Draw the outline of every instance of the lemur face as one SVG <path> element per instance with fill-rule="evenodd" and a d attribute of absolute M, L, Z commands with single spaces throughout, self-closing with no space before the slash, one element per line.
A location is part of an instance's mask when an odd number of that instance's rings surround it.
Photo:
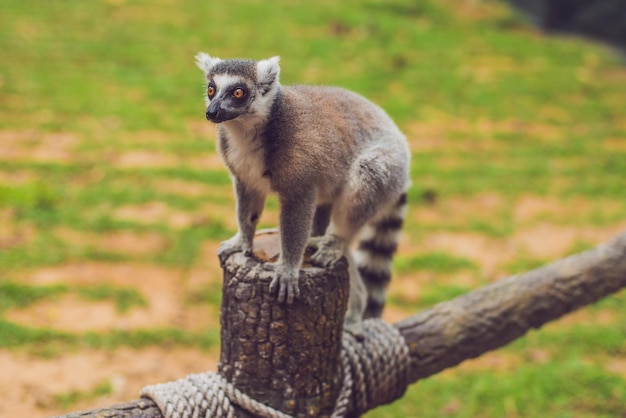
<path fill-rule="evenodd" d="M 242 77 L 226 74 L 216 74 L 212 76 L 207 85 L 207 92 L 208 106 L 206 112 L 206 118 L 214 123 L 218 123 L 230 120 L 246 114 L 250 113 L 250 104 L 254 102 L 254 98 L 256 94 L 256 89 Z"/>
<path fill-rule="evenodd" d="M 204 71 L 207 82 L 206 99 L 207 108 L 206 113 L 206 118 L 215 123 L 221 123 L 240 117 L 252 118 L 259 117 L 263 118 L 269 112 L 268 105 L 268 100 L 273 97 L 278 85 L 279 68 L 278 64 L 279 58 L 275 57 L 268 60 L 259 61 L 245 60 L 222 60 L 218 58 L 213 58 L 204 53 L 199 53 L 196 57 L 198 66 Z"/>

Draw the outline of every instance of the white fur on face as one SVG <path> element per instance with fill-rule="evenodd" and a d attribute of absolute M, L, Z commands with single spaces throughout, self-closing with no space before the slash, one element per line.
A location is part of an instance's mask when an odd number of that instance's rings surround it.
<path fill-rule="evenodd" d="M 278 82 L 276 80 L 272 85 L 272 87 L 265 95 L 257 94 L 250 106 L 249 113 L 244 117 L 248 118 L 248 122 L 251 126 L 264 121 L 267 117 L 271 109 L 271 104 L 276 94 Z M 217 90 L 217 94 L 215 97 L 217 98 L 228 92 L 233 85 L 239 85 L 243 84 L 248 85 L 245 78 L 241 76 L 226 73 L 213 76 L 212 79 L 216 86 Z M 207 106 L 210 102 L 207 97 Z M 255 87 L 249 86 L 251 88 Z"/>
<path fill-rule="evenodd" d="M 228 88 L 237 85 L 247 85 L 246 79 L 240 76 L 236 75 L 231 75 L 227 73 L 225 74 L 221 74 L 215 75 L 212 79 L 217 89 L 217 97 L 221 96 Z"/>
<path fill-rule="evenodd" d="M 264 95 L 257 95 L 256 99 L 252 104 L 250 108 L 251 112 L 252 113 L 261 120 L 265 120 L 268 116 L 271 109 L 272 102 L 276 94 L 276 88 L 274 87 Z"/>
<path fill-rule="evenodd" d="M 224 91 L 227 91 L 229 86 L 236 84 L 245 84 L 245 79 L 239 76 L 234 76 L 227 74 L 220 74 L 213 77 L 213 81 L 216 87 L 217 91 L 216 96 L 214 96 L 214 99 L 220 97 Z M 205 93 L 205 103 L 207 108 L 211 101 Z"/>

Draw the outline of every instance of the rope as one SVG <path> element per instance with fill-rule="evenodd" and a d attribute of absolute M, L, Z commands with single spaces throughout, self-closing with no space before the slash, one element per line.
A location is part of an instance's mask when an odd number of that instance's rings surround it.
<path fill-rule="evenodd" d="M 348 332 L 343 335 L 341 359 L 343 378 L 342 387 L 331 418 L 344 418 L 347 414 L 358 415 L 377 406 L 388 403 L 402 396 L 410 382 L 408 375 L 410 363 L 409 349 L 404 339 L 396 328 L 378 319 L 369 319 L 364 322 L 365 334 L 363 340 L 358 340 Z M 291 418 L 290 416 L 257 401 L 237 389 L 222 376 L 213 372 L 193 374 L 179 380 L 145 387 L 141 393 L 142 397 L 151 398 L 159 408 L 165 418 L 200 418 L 218 417 L 235 418 L 235 405 L 257 416 L 268 418 Z"/>

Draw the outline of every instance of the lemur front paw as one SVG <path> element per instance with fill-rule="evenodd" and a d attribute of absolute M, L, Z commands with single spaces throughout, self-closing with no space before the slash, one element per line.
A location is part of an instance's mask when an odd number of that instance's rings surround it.
<path fill-rule="evenodd" d="M 299 280 L 299 270 L 297 269 L 290 268 L 281 264 L 273 264 L 267 263 L 263 266 L 267 269 L 274 272 L 274 277 L 269 286 L 269 290 L 273 293 L 277 292 L 277 299 L 280 304 L 286 300 L 287 304 L 292 304 L 295 298 L 300 297 Z"/>
<path fill-rule="evenodd" d="M 319 267 L 329 267 L 335 264 L 338 260 L 342 258 L 344 254 L 343 246 L 341 240 L 337 237 L 333 235 L 327 235 L 327 236 L 311 238 L 308 244 L 311 247 L 316 248 L 316 252 L 311 257 L 312 264 Z"/>
<path fill-rule="evenodd" d="M 250 256 L 252 253 L 252 248 L 251 244 L 247 244 L 241 237 L 239 233 L 231 238 L 221 243 L 217 251 L 219 259 L 223 262 L 229 257 L 233 254 L 239 252 L 244 252 L 245 256 Z"/>

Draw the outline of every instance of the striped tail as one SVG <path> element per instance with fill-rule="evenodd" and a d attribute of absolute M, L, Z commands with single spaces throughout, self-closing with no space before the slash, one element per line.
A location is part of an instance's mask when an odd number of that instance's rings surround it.
<path fill-rule="evenodd" d="M 397 247 L 406 211 L 407 201 L 407 196 L 404 192 L 395 204 L 390 207 L 383 215 L 378 217 L 364 228 L 359 238 L 359 243 L 354 255 L 357 267 L 368 292 L 367 305 L 364 314 L 364 319 L 381 317 L 386 297 L 386 290 L 391 278 L 392 259 Z"/>

